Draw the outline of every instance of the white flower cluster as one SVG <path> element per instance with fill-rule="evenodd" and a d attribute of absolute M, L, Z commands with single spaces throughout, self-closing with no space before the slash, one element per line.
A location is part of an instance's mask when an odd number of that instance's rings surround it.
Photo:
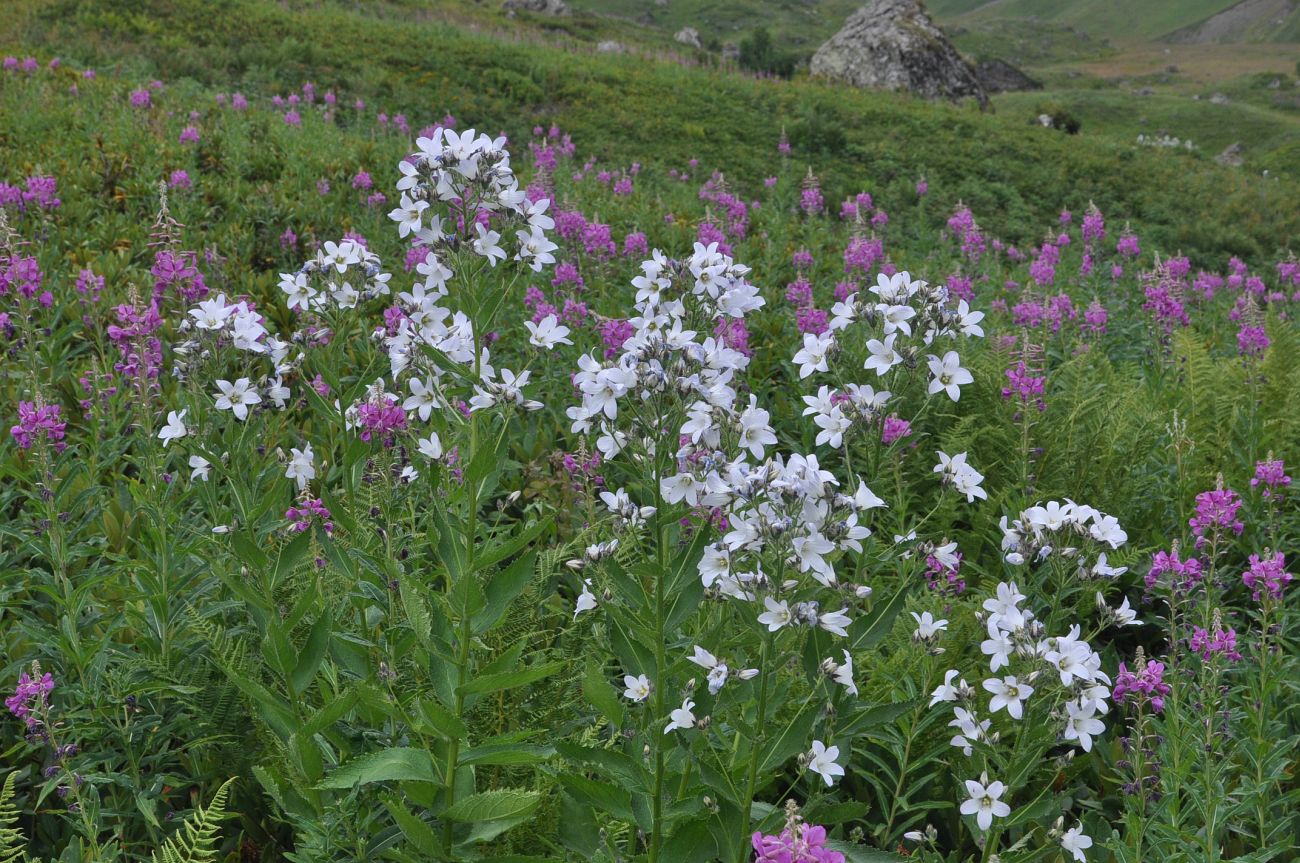
<path fill-rule="evenodd" d="M 752 397 L 747 405 L 739 405 L 732 378 L 747 367 L 749 358 L 712 336 L 701 337 L 700 331 L 722 316 L 739 318 L 764 304 L 756 288 L 744 279 L 749 270 L 718 251 L 716 244 L 696 244 L 692 256 L 684 261 L 670 260 L 657 250 L 642 265 L 643 275 L 635 278 L 637 314 L 628 321 L 635 329 L 612 360 L 600 361 L 585 354 L 572 380 L 582 395 L 582 403 L 567 410 L 575 434 L 587 434 L 598 429 L 597 449 L 609 460 L 635 442 L 637 450 L 653 457 L 668 415 L 685 406 L 688 414 L 680 433 L 691 441 L 678 455 L 681 460 L 713 459 L 725 433 L 734 436 L 758 458 L 776 439 L 767 412 L 758 408 Z M 665 486 L 665 495 L 673 503 L 684 499 L 695 506 L 701 500 L 694 474 Z"/>
<path fill-rule="evenodd" d="M 351 309 L 374 297 L 388 295 L 390 291 L 388 283 L 392 275 L 384 271 L 379 257 L 356 240 L 344 239 L 337 243 L 328 240 L 296 273 L 281 273 L 279 287 L 286 294 L 288 308 L 304 311 L 322 311 L 329 308 Z"/>
<path fill-rule="evenodd" d="M 413 237 L 418 244 L 434 249 L 454 243 L 458 238 L 449 235 L 463 229 L 470 248 L 494 266 L 508 255 L 500 243 L 503 235 L 482 220 L 482 214 L 512 217 L 521 227 L 514 233 L 518 242 L 515 260 L 526 262 L 534 272 L 555 261 L 551 254 L 557 247 L 545 234 L 555 223 L 546 213 L 550 200 L 528 201 L 513 172 L 504 137 L 493 139 L 470 128 L 462 133 L 443 128 L 430 137 L 417 138 L 417 151 L 398 164 L 402 176 L 396 187 L 401 194 L 399 205 L 390 214 L 402 238 Z M 434 255 L 423 265 L 434 273 L 425 273 L 435 284 L 451 276 L 443 273 L 440 260 Z M 446 205 L 450 219 L 430 209 L 435 200 Z"/>
<path fill-rule="evenodd" d="M 1012 522 L 1004 515 L 999 522 L 1003 535 L 1001 546 L 1006 561 L 1013 565 L 1040 564 L 1055 554 L 1061 558 L 1076 560 L 1079 576 L 1084 579 L 1096 576 L 1115 577 L 1127 571 L 1127 567 L 1115 567 L 1108 564 L 1106 552 L 1099 549 L 1104 546 L 1117 551 L 1129 538 L 1117 519 L 1093 507 L 1068 501 L 1053 501 L 1027 508 Z"/>
<path fill-rule="evenodd" d="M 862 553 L 862 541 L 872 534 L 860 521 L 865 512 L 885 504 L 860 481 L 854 495 L 840 494 L 834 475 L 820 467 L 815 456 L 795 454 L 785 458 L 778 456 L 754 468 L 740 459 L 712 472 L 706 477 L 707 502 L 720 507 L 730 529 L 720 541 L 707 547 L 698 566 L 703 585 L 731 598 L 764 604 L 758 621 L 774 632 L 790 625 L 816 626 L 843 638 L 852 619 L 847 614 L 850 601 L 870 595 L 867 587 L 841 584 L 834 567 L 835 558 L 849 552 Z M 793 576 L 777 581 L 767 572 L 774 567 Z M 828 591 L 832 602 L 824 611 Z M 796 576 L 807 576 L 811 584 Z"/>
<path fill-rule="evenodd" d="M 230 302 L 222 292 L 215 297 L 200 302 L 188 311 L 188 318 L 182 323 L 181 330 L 194 334 L 175 347 L 174 376 L 182 378 L 190 372 L 192 366 L 214 360 L 223 348 L 232 348 L 243 353 L 269 359 L 273 365 L 272 373 L 260 376 L 256 385 L 252 376 L 240 377 L 233 382 L 225 379 L 216 380 L 217 392 L 212 393 L 217 410 L 230 411 L 239 422 L 246 420 L 250 408 L 266 400 L 277 409 L 284 410 L 288 405 L 292 393 L 283 380 L 294 371 L 303 358 L 301 351 L 291 357 L 293 345 L 269 332 L 264 319 L 247 301 Z M 179 420 L 169 433 L 166 429 L 159 435 L 164 441 L 185 435 L 183 422 Z"/>
<path fill-rule="evenodd" d="M 983 312 L 971 311 L 963 299 L 955 309 L 948 308 L 949 294 L 945 286 L 933 286 L 922 280 L 913 280 L 907 271 L 888 276 L 881 273 L 870 292 L 876 296 L 873 300 L 855 292 L 833 306 L 829 329 L 824 334 L 805 334 L 802 347 L 793 357 L 801 379 L 831 370 L 830 360 L 842 349 L 865 342 L 867 354 L 862 367 L 882 377 L 897 366 L 915 367 L 923 347 L 929 347 L 940 337 L 983 336 Z M 958 352 L 949 350 L 941 357 L 930 353 L 927 362 L 931 375 L 929 393 L 945 392 L 954 401 L 959 399 L 961 386 L 974 380 L 961 365 Z M 878 413 L 889 399 L 886 393 L 883 399 L 873 400 L 873 408 Z M 829 404 L 838 395 L 833 392 L 824 401 Z"/>
<path fill-rule="evenodd" d="M 1106 726 L 1099 717 L 1107 713 L 1111 679 L 1101 668 L 1101 658 L 1081 636 L 1076 624 L 1064 636 L 1045 637 L 1042 625 L 1031 610 L 1019 607 L 1025 598 L 1014 582 L 998 584 L 996 595 L 983 601 L 988 638 L 981 643 L 981 652 L 988 657 L 992 675 L 981 684 L 989 695 L 988 714 L 1004 710 L 1013 720 L 1023 720 L 1030 697 L 1059 680 L 1056 697 L 1046 699 L 1051 706 L 1041 721 L 1053 718 L 1060 722 L 1059 739 L 1088 751 Z M 981 719 L 975 705 L 977 692 L 954 670 L 947 671 L 943 683 L 933 691 L 930 705 L 954 703 L 954 718 L 948 725 L 957 730 L 950 742 L 970 758 L 976 745 L 994 745 L 999 736 L 991 731 L 991 718 Z M 976 814 L 980 828 L 986 831 L 993 816 L 1006 817 L 1005 804 L 995 808 L 987 797 L 995 801 L 1001 793 L 991 793 L 987 779 L 982 777 L 978 794 L 969 781 L 971 797 L 980 805 L 963 806 L 963 814 Z"/>

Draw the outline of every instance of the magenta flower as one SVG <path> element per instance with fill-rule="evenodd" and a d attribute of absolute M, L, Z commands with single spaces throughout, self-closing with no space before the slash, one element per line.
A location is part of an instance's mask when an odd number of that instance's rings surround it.
<path fill-rule="evenodd" d="M 1134 703 L 1149 702 L 1156 713 L 1163 712 L 1164 699 L 1171 691 L 1171 687 L 1163 681 L 1164 663 L 1149 660 L 1143 665 L 1136 666 L 1136 671 L 1130 671 L 1124 663 L 1120 663 L 1112 693 L 1114 701 L 1119 705 L 1130 701 Z"/>
<path fill-rule="evenodd" d="M 752 842 L 756 855 L 753 863 L 844 863 L 845 859 L 843 853 L 824 847 L 827 837 L 825 827 L 798 823 L 783 830 L 780 835 L 765 835 L 757 831 L 752 835 Z"/>
<path fill-rule="evenodd" d="M 40 720 L 32 714 L 34 710 L 43 710 L 48 707 L 48 696 L 56 686 L 50 673 L 45 673 L 38 679 L 34 679 L 26 672 L 21 672 L 13 695 L 5 699 L 5 707 L 17 718 L 24 720 L 29 729 L 35 729 L 40 724 Z"/>
<path fill-rule="evenodd" d="M 1189 524 L 1197 538 L 1196 544 L 1198 549 L 1205 545 L 1207 532 L 1213 533 L 1222 530 L 1230 530 L 1238 536 L 1244 531 L 1244 523 L 1237 518 L 1242 502 L 1240 496 L 1230 489 L 1219 488 L 1196 495 L 1196 515 L 1189 520 Z"/>
<path fill-rule="evenodd" d="M 1261 496 L 1267 500 L 1275 496 L 1280 496 L 1282 490 L 1289 486 L 1292 482 L 1292 478 L 1285 473 L 1285 466 L 1282 459 L 1275 459 L 1271 458 L 1256 463 L 1255 474 L 1251 481 L 1251 487 L 1256 488 L 1263 486 Z"/>
<path fill-rule="evenodd" d="M 1277 552 L 1270 555 L 1261 556 L 1253 553 L 1249 558 L 1249 569 L 1242 574 L 1243 583 L 1252 590 L 1253 599 L 1258 602 L 1265 591 L 1274 599 L 1281 599 L 1284 588 L 1293 580 L 1293 576 L 1285 570 L 1285 559 L 1283 553 Z"/>

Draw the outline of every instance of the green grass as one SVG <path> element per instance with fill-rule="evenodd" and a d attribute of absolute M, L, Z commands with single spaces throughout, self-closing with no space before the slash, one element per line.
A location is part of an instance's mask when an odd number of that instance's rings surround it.
<path fill-rule="evenodd" d="M 1300 232 L 1300 213 L 1284 205 L 1293 187 L 1260 183 L 1207 165 L 1188 172 L 1186 163 L 1091 135 L 1072 137 L 1026 125 L 1014 110 L 994 115 L 871 92 L 845 90 L 809 81 L 775 82 L 629 56 L 594 55 L 526 41 L 502 41 L 411 16 L 412 4 L 373 4 L 362 13 L 334 3 L 273 4 L 254 0 L 128 0 L 23 0 L 0 30 L 0 39 L 12 45 L 35 44 L 93 66 L 117 66 L 137 81 L 190 79 L 215 88 L 267 93 L 312 79 L 362 96 L 388 110 L 428 116 L 448 111 L 469 123 L 519 136 L 537 122 L 558 123 L 604 164 L 614 168 L 649 159 L 666 167 L 684 167 L 692 157 L 740 182 L 753 184 L 776 171 L 776 141 L 784 127 L 799 159 L 821 175 L 831 201 L 864 189 L 878 195 L 902 194 L 921 175 L 958 192 L 996 232 L 1015 242 L 1037 239 L 1038 226 L 1063 204 L 1080 210 L 1091 200 L 1113 215 L 1141 224 L 1154 241 L 1212 261 L 1229 252 L 1254 257 L 1274 254 Z"/>
<path fill-rule="evenodd" d="M 1234 5 L 1237 0 L 1144 0 L 1138 5 L 1122 0 L 1001 0 L 997 2 L 979 2 L 975 0 L 931 0 L 926 4 L 934 16 L 948 23 L 957 22 L 965 23 L 995 19 L 1034 19 L 1078 27 L 1094 38 L 1153 39 L 1197 23 Z"/>

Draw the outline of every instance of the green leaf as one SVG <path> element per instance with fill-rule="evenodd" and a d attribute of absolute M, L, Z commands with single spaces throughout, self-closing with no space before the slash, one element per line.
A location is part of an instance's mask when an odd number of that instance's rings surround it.
<path fill-rule="evenodd" d="M 905 858 L 891 853 L 858 845 L 840 840 L 827 840 L 824 846 L 844 854 L 848 863 L 906 863 Z"/>
<path fill-rule="evenodd" d="M 855 621 L 850 631 L 850 652 L 855 654 L 872 648 L 887 635 L 893 625 L 894 621 L 905 605 L 907 594 L 906 588 L 901 588 L 888 601 L 873 608 L 871 612 Z"/>
<path fill-rule="evenodd" d="M 430 753 L 424 750 L 405 747 L 396 747 L 368 754 L 351 760 L 336 769 L 317 785 L 317 789 L 349 789 L 366 784 L 391 781 L 411 781 L 434 782 L 438 781 Z"/>
<path fill-rule="evenodd" d="M 421 719 L 436 733 L 450 741 L 468 738 L 468 732 L 462 721 L 432 698 L 426 698 L 419 701 L 417 708 Z"/>
<path fill-rule="evenodd" d="M 664 845 L 660 859 L 666 863 L 698 863 L 715 859 L 719 853 L 719 849 L 708 822 L 696 820 L 680 825 L 672 834 Z"/>
<path fill-rule="evenodd" d="M 798 753 L 804 751 L 810 744 L 810 736 L 813 726 L 822 708 L 819 702 L 806 707 L 790 721 L 781 725 L 781 733 L 767 743 L 761 762 L 761 771 L 765 772 L 776 768 Z"/>
<path fill-rule="evenodd" d="M 484 592 L 486 601 L 481 611 L 474 615 L 471 623 L 474 634 L 483 634 L 500 622 L 512 602 L 527 588 L 535 573 L 536 555 L 531 553 L 522 556 L 504 569 L 494 574 L 488 583 Z"/>
<path fill-rule="evenodd" d="M 616 692 L 603 673 L 599 662 L 589 656 L 586 666 L 585 674 L 582 683 L 582 691 L 588 702 L 612 723 L 620 727 L 624 721 L 624 707 Z"/>
<path fill-rule="evenodd" d="M 513 743 L 484 744 L 463 752 L 457 761 L 459 766 L 475 764 L 494 765 L 516 765 L 537 764 L 552 758 L 555 753 L 555 747 L 546 745 Z"/>
<path fill-rule="evenodd" d="M 632 807 L 630 793 L 624 789 L 574 774 L 567 773 L 559 775 L 558 779 L 572 797 L 614 817 L 630 823 L 636 820 Z"/>
<path fill-rule="evenodd" d="M 404 836 L 420 853 L 424 859 L 437 859 L 445 855 L 442 844 L 433 828 L 407 809 L 404 803 L 396 797 L 386 797 L 383 802 Z"/>
<path fill-rule="evenodd" d="M 847 724 L 838 730 L 838 734 L 843 737 L 851 738 L 863 732 L 890 722 L 917 707 L 920 703 L 919 699 L 896 703 L 877 705 L 860 711 L 853 715 Z"/>
<path fill-rule="evenodd" d="M 311 683 L 327 651 L 332 627 L 332 622 L 328 614 L 322 614 L 313 624 L 290 677 L 290 681 L 295 692 L 300 693 L 306 690 Z"/>
<path fill-rule="evenodd" d="M 514 671 L 480 676 L 458 687 L 458 691 L 463 695 L 483 694 L 517 687 L 538 681 L 554 674 L 563 667 L 563 662 L 556 661 Z"/>
<path fill-rule="evenodd" d="M 312 535 L 310 531 L 302 531 L 290 542 L 281 549 L 275 564 L 272 577 L 272 587 L 277 586 L 294 571 L 297 565 L 310 550 Z"/>
<path fill-rule="evenodd" d="M 507 539 L 476 556 L 475 569 L 480 570 L 490 567 L 512 556 L 522 549 L 543 532 L 551 527 L 553 520 L 549 518 L 531 522 L 523 530 L 513 534 Z"/>
<path fill-rule="evenodd" d="M 528 819 L 541 803 L 541 794 L 531 791 L 501 789 L 477 793 L 458 800 L 444 811 L 441 817 L 450 821 L 474 825 L 466 842 L 480 842 L 487 841 Z"/>

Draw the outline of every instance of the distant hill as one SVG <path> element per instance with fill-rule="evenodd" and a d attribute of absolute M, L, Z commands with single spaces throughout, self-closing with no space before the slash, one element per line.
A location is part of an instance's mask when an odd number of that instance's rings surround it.
<path fill-rule="evenodd" d="M 950 30 L 985 27 L 993 22 L 1075 28 L 1094 40 L 1184 41 L 1199 42 L 1300 42 L 1300 0 L 1000 0 L 927 0 L 926 6 L 936 20 Z M 633 21 L 671 35 L 684 27 L 695 27 L 705 41 L 737 43 L 756 27 L 767 27 L 777 44 L 789 50 L 810 53 L 840 28 L 846 18 L 862 4 L 860 0 L 594 0 L 569 0 L 571 7 L 590 13 Z"/>

